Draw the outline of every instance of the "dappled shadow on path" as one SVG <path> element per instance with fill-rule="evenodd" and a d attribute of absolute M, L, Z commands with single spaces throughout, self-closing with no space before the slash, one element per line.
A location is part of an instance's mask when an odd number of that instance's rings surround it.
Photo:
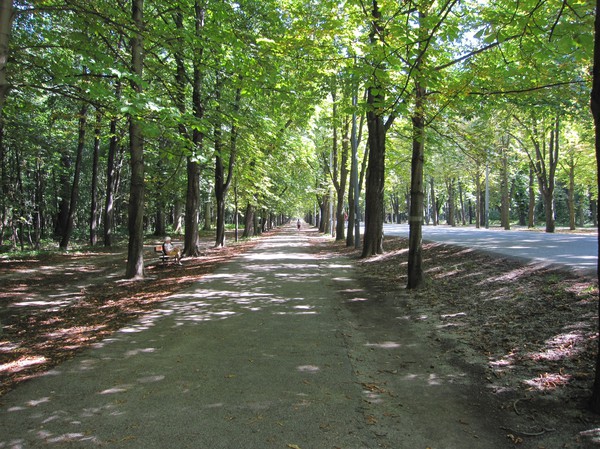
<path fill-rule="evenodd" d="M 109 338 L 95 344 L 95 350 L 87 352 L 6 396 L 5 406 L 0 410 L 0 447 L 13 448 L 28 444 L 88 443 L 92 445 L 118 444 L 127 447 L 169 447 L 173 435 L 186 435 L 180 447 L 243 447 L 244 441 L 252 441 L 254 432 L 268 425 L 270 432 L 262 447 L 285 447 L 284 433 L 300 435 L 307 432 L 294 424 L 293 416 L 304 416 L 305 424 L 329 443 L 349 447 L 348 439 L 357 438 L 349 432 L 343 418 L 324 411 L 331 407 L 348 408 L 354 387 L 350 381 L 340 383 L 339 370 L 348 375 L 347 360 L 336 323 L 331 318 L 331 294 L 322 275 L 331 269 L 311 248 L 304 235 L 296 237 L 284 233 L 269 238 L 257 248 L 207 276 L 192 287 L 171 296 L 156 308 Z M 238 423 L 236 436 L 231 431 L 231 421 Z M 221 435 L 222 441 L 213 441 L 215 435 Z"/>

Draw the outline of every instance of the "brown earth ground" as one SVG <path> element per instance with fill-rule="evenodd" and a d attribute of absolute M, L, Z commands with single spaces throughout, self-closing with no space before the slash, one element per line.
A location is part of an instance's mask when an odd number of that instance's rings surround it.
<path fill-rule="evenodd" d="M 427 278 L 426 286 L 418 291 L 406 291 L 407 240 L 395 238 L 385 240 L 386 254 L 366 260 L 359 259 L 357 252 L 339 243 L 333 244 L 314 239 L 324 253 L 334 252 L 345 255 L 354 262 L 361 283 L 379 306 L 366 313 L 356 308 L 362 319 L 385 319 L 391 308 L 403 307 L 410 316 L 420 316 L 432 323 L 435 332 L 428 336 L 444 347 L 449 361 L 467 366 L 489 390 L 496 408 L 513 417 L 505 428 L 507 441 L 516 447 L 553 448 L 600 447 L 600 419 L 586 410 L 593 380 L 594 363 L 597 350 L 598 288 L 593 276 L 547 267 L 529 265 L 520 261 L 463 248 L 424 243 L 424 266 Z M 125 251 L 100 251 L 59 254 L 23 260 L 0 259 L 0 322 L 3 326 L 0 335 L 0 396 L 21 382 L 41 375 L 60 362 L 109 335 L 132 320 L 160 305 L 167 296 L 191 284 L 255 243 L 250 241 L 220 249 L 211 249 L 208 241 L 202 257 L 184 259 L 184 265 L 161 265 L 153 253 L 153 241 L 147 247 L 147 279 L 140 281 L 123 280 Z"/>
<path fill-rule="evenodd" d="M 445 349 L 446 359 L 438 362 L 464 367 L 490 394 L 491 408 L 481 413 L 496 414 L 506 422 L 498 424 L 515 447 L 542 449 L 559 448 L 587 448 L 600 447 L 600 417 L 589 412 L 587 407 L 592 388 L 595 359 L 598 349 L 598 287 L 593 275 L 577 273 L 561 268 L 528 264 L 523 261 L 460 247 L 426 242 L 423 246 L 423 262 L 427 283 L 422 289 L 411 291 L 406 290 L 408 239 L 385 238 L 385 254 L 369 259 L 359 259 L 359 252 L 348 249 L 341 243 L 336 244 L 336 249 L 354 259 L 362 282 L 381 310 L 380 319 L 385 321 L 385 316 L 397 317 L 397 310 L 402 310 L 408 320 L 421 319 L 429 324 L 430 333 L 422 336 L 434 340 Z M 363 306 L 356 314 L 373 314 Z M 473 389 L 473 402 L 477 401 L 478 391 Z M 490 447 L 482 441 L 482 447 Z"/>

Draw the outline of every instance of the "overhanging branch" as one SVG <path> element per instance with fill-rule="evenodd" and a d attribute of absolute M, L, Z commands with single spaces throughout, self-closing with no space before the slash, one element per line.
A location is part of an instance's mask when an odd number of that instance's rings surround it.
<path fill-rule="evenodd" d="M 521 89 L 501 90 L 485 92 L 469 92 L 469 95 L 489 96 L 496 95 L 503 95 L 516 94 L 527 93 L 547 89 L 570 85 L 584 85 L 588 83 L 583 80 L 578 80 L 576 81 L 571 81 L 561 82 L 549 84 L 538 86 L 534 86 L 526 88 Z"/>

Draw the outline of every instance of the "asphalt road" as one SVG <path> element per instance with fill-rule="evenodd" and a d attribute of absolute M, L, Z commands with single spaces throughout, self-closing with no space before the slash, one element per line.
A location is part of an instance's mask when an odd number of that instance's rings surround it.
<path fill-rule="evenodd" d="M 598 240 L 597 233 L 582 234 L 560 233 L 549 233 L 523 230 L 479 229 L 472 227 L 451 227 L 443 225 L 439 226 L 423 226 L 423 240 L 475 248 L 509 256 L 526 259 L 536 263 L 565 265 L 579 271 L 595 272 L 598 261 Z M 385 236 L 397 236 L 408 237 L 409 229 L 407 224 L 384 224 L 384 232 Z"/>

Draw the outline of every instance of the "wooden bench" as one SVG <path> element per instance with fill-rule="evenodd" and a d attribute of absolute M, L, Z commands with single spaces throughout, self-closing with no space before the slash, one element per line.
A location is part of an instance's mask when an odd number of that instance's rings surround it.
<path fill-rule="evenodd" d="M 166 264 L 169 261 L 170 257 L 171 256 L 166 255 L 163 250 L 163 246 L 161 245 L 156 245 L 154 248 L 154 252 L 158 254 L 160 256 L 158 256 L 162 264 Z"/>

